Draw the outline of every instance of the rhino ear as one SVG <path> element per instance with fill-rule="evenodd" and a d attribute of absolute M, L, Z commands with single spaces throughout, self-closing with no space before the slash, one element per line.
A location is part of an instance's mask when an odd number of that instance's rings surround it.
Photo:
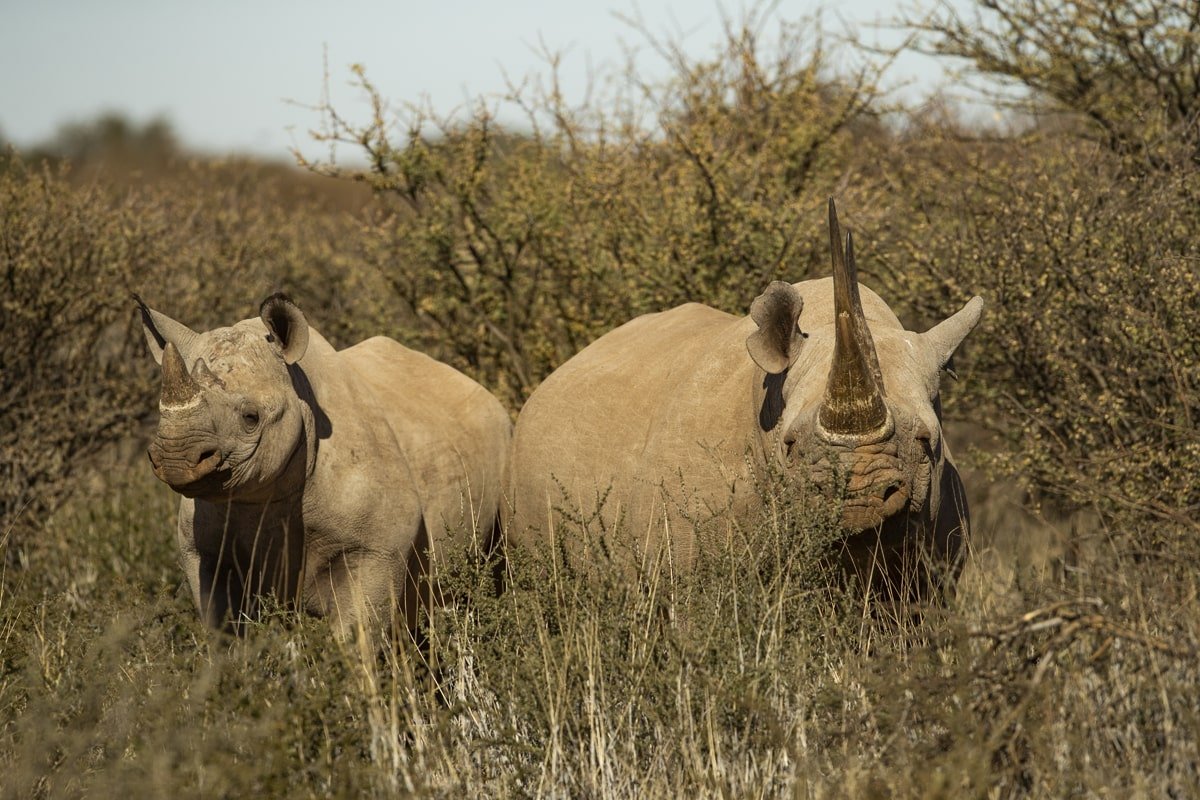
<path fill-rule="evenodd" d="M 260 316 L 273 337 L 280 346 L 285 363 L 294 364 L 302 358 L 308 346 L 309 334 L 307 321 L 300 309 L 284 294 L 276 293 L 264 300 L 260 307 Z"/>
<path fill-rule="evenodd" d="M 746 346 L 751 357 L 757 365 L 770 374 L 779 374 L 788 369 L 797 360 L 804 338 L 797 325 L 803 306 L 803 299 L 793 285 L 782 281 L 774 281 L 753 302 L 750 309 L 751 318 L 759 328 L 747 338 Z"/>
<path fill-rule="evenodd" d="M 983 308 L 983 299 L 977 296 L 971 299 L 961 310 L 921 335 L 933 352 L 939 369 L 947 367 L 956 349 L 970 332 L 974 329 L 980 320 Z"/>
<path fill-rule="evenodd" d="M 135 292 L 131 298 L 137 303 L 143 325 L 143 330 L 149 351 L 156 363 L 161 364 L 166 343 L 172 343 L 185 355 L 189 350 L 189 346 L 198 334 L 183 324 L 172 319 L 166 315 L 149 308 Z"/>

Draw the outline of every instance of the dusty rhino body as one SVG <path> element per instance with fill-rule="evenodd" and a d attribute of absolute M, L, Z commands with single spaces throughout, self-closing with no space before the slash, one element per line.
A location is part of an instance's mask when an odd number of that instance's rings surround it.
<path fill-rule="evenodd" d="M 847 559 L 861 574 L 894 586 L 912 560 L 933 554 L 939 563 L 952 564 L 969 526 L 963 487 L 941 434 L 939 376 L 957 346 L 979 320 L 983 301 L 976 297 L 954 316 L 924 334 L 906 331 L 881 297 L 857 283 L 851 241 L 843 242 L 830 200 L 834 278 L 790 284 L 774 281 L 752 306 L 750 316 L 737 317 L 697 303 L 639 317 L 598 339 L 550 375 L 525 403 L 514 431 L 508 538 L 519 545 L 547 538 L 559 523 L 562 508 L 619 532 L 621 543 L 645 555 L 667 544 L 674 567 L 686 569 L 714 545 L 703 537 L 725 535 L 729 524 L 696 525 L 716 513 L 741 517 L 762 504 L 753 477 L 769 464 L 782 468 L 783 474 L 833 496 L 840 496 Z"/>
<path fill-rule="evenodd" d="M 413 626 L 421 603 L 429 599 L 428 562 L 463 555 L 473 536 L 491 537 L 510 435 L 509 415 L 489 392 L 456 370 L 384 337 L 375 337 L 338 352 L 306 322 L 298 307 L 277 294 L 263 302 L 260 317 L 200 334 L 139 302 L 149 349 L 162 366 L 161 421 L 148 453 L 156 475 L 183 496 L 178 515 L 178 545 L 197 608 L 210 625 L 229 627 L 254 616 L 264 595 L 317 615 L 329 615 L 341 632 L 403 619 Z"/>

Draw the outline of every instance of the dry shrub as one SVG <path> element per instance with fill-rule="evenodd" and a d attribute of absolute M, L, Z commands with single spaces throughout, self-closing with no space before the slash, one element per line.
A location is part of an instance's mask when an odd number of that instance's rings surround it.
<path fill-rule="evenodd" d="M 988 457 L 993 465 L 1070 507 L 1126 514 L 1125 519 L 1153 518 L 1194 536 L 1200 491 L 1192 477 L 1200 468 L 1200 344 L 1193 319 L 1200 302 L 1200 255 L 1193 232 L 1199 222 L 1200 167 L 1179 147 L 1171 169 L 1146 171 L 1128 156 L 1075 138 L 1037 130 L 1010 141 L 958 141 L 927 127 L 896 146 L 876 184 L 892 194 L 887 210 L 864 237 L 872 243 L 874 271 L 901 309 L 912 318 L 932 323 L 964 291 L 981 293 L 990 303 L 984 324 L 965 347 L 959 364 L 970 377 L 960 398 L 977 420 L 987 420 L 1002 446 Z"/>
<path fill-rule="evenodd" d="M 371 166 L 368 172 L 346 170 L 331 162 L 301 162 L 314 171 L 356 179 L 372 186 L 393 211 L 376 221 L 372 259 L 411 315 L 409 337 L 499 390 L 502 398 L 516 408 L 548 372 L 600 334 L 634 316 L 696 299 L 740 313 L 772 278 L 800 278 L 827 264 L 814 212 L 832 189 L 856 140 L 884 135 L 878 121 L 878 67 L 864 66 L 844 80 L 832 73 L 820 29 L 811 19 L 780 27 L 778 37 L 764 43 L 765 21 L 753 18 L 730 29 L 714 57 L 696 63 L 660 42 L 676 73 L 671 80 L 645 85 L 634 75 L 582 106 L 569 106 L 555 84 L 514 87 L 502 110 L 524 116 L 524 125 L 504 128 L 484 104 L 467 121 L 441 119 L 427 109 L 408 108 L 398 124 L 360 67 L 356 79 L 374 108 L 373 118 L 359 125 L 326 106 L 327 140 L 358 145 Z"/>
<path fill-rule="evenodd" d="M 1057 117 L 1072 129 L 1143 165 L 1171 169 L 1181 142 L 1193 158 L 1200 154 L 1197 122 L 1200 109 L 1200 4 L 1193 0 L 1077 0 L 1068 4 L 1047 0 L 985 0 L 969 9 L 941 0 L 931 15 L 909 18 L 920 47 L 942 56 L 966 60 L 976 72 L 994 80 L 985 85 L 993 98 L 1035 115 Z M 999 91 L 1002 86 L 1025 91 Z"/>
<path fill-rule="evenodd" d="M 0 325 L 0 421 L 0 532 L 12 528 L 21 512 L 35 524 L 64 492 L 78 462 L 129 431 L 132 408 L 144 407 L 145 381 L 133 380 L 136 344 L 126 294 L 136 272 L 150 270 L 167 232 L 163 218 L 143 213 L 145 202 L 140 196 L 113 197 L 96 186 L 74 191 L 65 181 L 62 172 L 18 167 L 0 175 L 0 277 L 5 287 Z"/>
<path fill-rule="evenodd" d="M 1021 134 L 981 138 L 930 115 L 918 121 L 898 149 L 882 158 L 878 186 L 893 198 L 890 219 L 880 226 L 881 256 L 891 286 L 920 317 L 930 315 L 928 300 L 963 287 L 986 294 L 994 310 L 969 352 L 979 377 L 969 392 L 971 406 L 991 416 L 1005 446 L 992 462 L 1073 508 L 1088 506 L 1135 521 L 1148 517 L 1164 523 L 1150 538 L 1154 542 L 1181 530 L 1194 537 L 1200 494 L 1192 477 L 1200 467 L 1200 345 L 1192 319 L 1200 302 L 1200 255 L 1195 244 L 1200 168 L 1196 159 L 1200 5 L 1192 1 L 1153 3 L 1096 0 L 1062 5 L 1032 0 L 996 0 L 963 13 L 947 4 L 913 26 L 927 49 L 968 60 L 977 74 L 1025 89 L 1013 101 L 1035 121 Z"/>

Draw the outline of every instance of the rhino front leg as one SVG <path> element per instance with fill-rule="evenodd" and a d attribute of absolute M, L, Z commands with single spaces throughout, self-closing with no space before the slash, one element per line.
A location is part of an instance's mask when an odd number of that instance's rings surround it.
<path fill-rule="evenodd" d="M 182 499 L 178 513 L 177 538 L 181 561 L 199 616 L 210 627 L 236 633 L 237 626 L 252 609 L 252 598 L 248 597 L 244 580 L 230 548 L 226 546 L 226 522 L 214 529 L 211 510 L 206 508 L 199 531 L 197 527 L 195 500 Z"/>
<path fill-rule="evenodd" d="M 177 523 L 177 542 L 180 553 L 180 559 L 192 596 L 194 604 L 202 619 L 209 626 L 219 628 L 224 626 L 229 609 L 227 587 L 220 587 L 216 592 L 216 564 L 206 563 L 197 545 L 194 527 L 195 508 L 193 500 L 184 498 L 180 504 Z"/>
<path fill-rule="evenodd" d="M 305 607 L 312 613 L 327 617 L 338 636 L 351 639 L 360 628 L 371 636 L 402 621 L 410 631 L 416 631 L 422 602 L 421 577 L 401 559 L 375 551 L 353 550 L 338 553 L 316 575 L 306 592 Z"/>

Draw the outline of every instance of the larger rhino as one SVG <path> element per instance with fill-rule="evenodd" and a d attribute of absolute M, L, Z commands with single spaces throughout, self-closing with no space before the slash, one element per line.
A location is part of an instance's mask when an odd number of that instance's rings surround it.
<path fill-rule="evenodd" d="M 762 502 L 753 475 L 770 464 L 821 492 L 842 497 L 841 518 L 849 564 L 871 583 L 898 586 L 906 565 L 929 554 L 940 564 L 952 565 L 969 527 L 963 488 L 942 435 L 939 378 L 955 350 L 980 319 L 983 301 L 976 296 L 957 313 L 925 333 L 907 332 L 883 300 L 857 282 L 852 237 L 842 238 L 832 198 L 828 204 L 833 277 L 791 284 L 773 281 L 742 318 L 696 303 L 637 318 L 599 338 L 551 374 L 531 396 L 520 413 L 514 433 L 507 527 L 509 541 L 525 545 L 553 535 L 563 513 L 601 518 L 605 530 L 618 529 L 623 542 L 644 553 L 666 543 L 676 568 L 688 569 L 712 544 L 704 536 L 720 536 L 720 526 L 694 524 L 697 519 L 718 508 L 742 515 Z"/>
<path fill-rule="evenodd" d="M 455 557 L 469 546 L 472 535 L 491 537 L 510 437 L 510 416 L 492 394 L 458 371 L 385 337 L 375 337 L 338 352 L 309 325 L 297 305 L 278 293 L 262 302 L 260 316 L 201 334 L 138 301 L 149 350 L 162 369 L 160 422 L 148 452 L 155 475 L 179 494 L 178 543 L 193 598 L 202 617 L 212 626 L 235 628 L 256 613 L 264 596 L 318 615 L 328 615 L 341 633 L 403 621 L 414 627 L 421 602 L 429 601 L 428 561 Z"/>

